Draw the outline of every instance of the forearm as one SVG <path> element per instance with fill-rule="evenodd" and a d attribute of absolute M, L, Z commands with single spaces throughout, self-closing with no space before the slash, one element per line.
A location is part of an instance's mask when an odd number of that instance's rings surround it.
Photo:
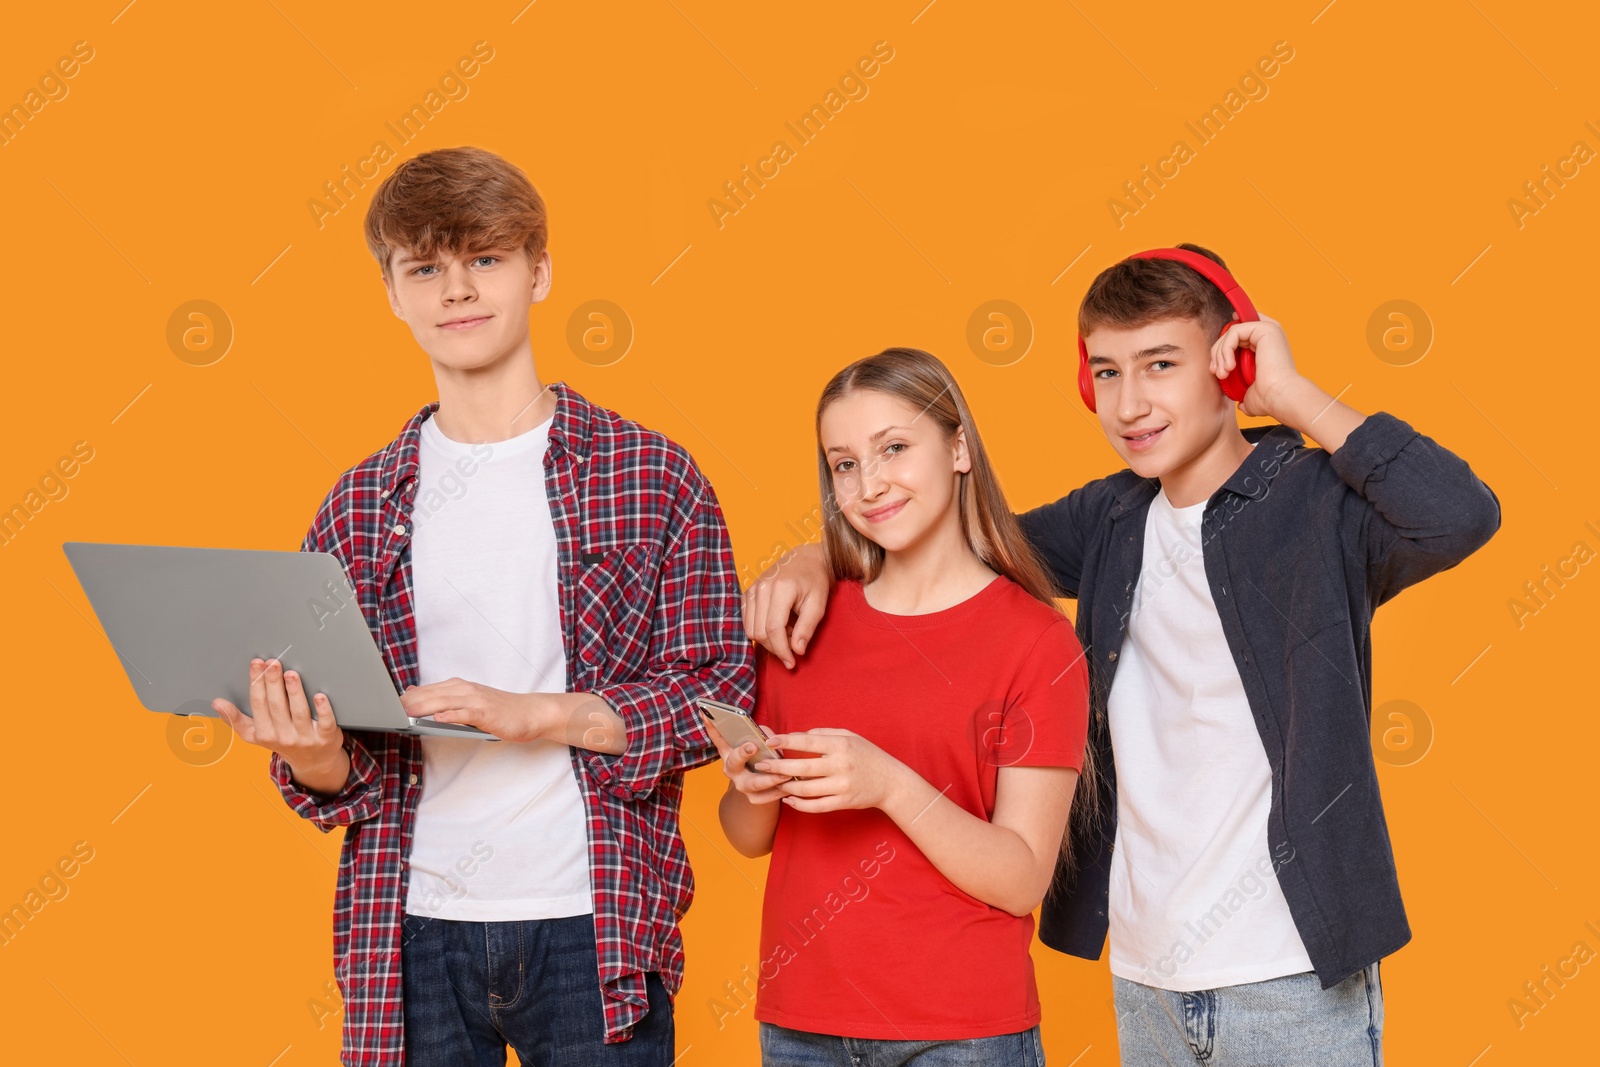
<path fill-rule="evenodd" d="M 537 737 L 568 746 L 616 755 L 626 751 L 628 736 L 626 724 L 608 701 L 592 693 L 529 693 L 531 712 L 538 722 Z"/>
<path fill-rule="evenodd" d="M 770 854 L 780 811 L 780 804 L 776 802 L 761 804 L 752 803 L 730 783 L 719 804 L 719 818 L 726 837 L 742 855 L 753 858 Z"/>
<path fill-rule="evenodd" d="M 1273 399 L 1272 409 L 1281 423 L 1313 439 L 1331 454 L 1338 450 L 1349 436 L 1365 419 L 1366 415 L 1332 397 L 1308 378 L 1300 377 L 1290 383 L 1282 396 Z"/>
<path fill-rule="evenodd" d="M 907 767 L 905 779 L 882 809 L 952 884 L 977 899 L 1015 915 L 1028 914 L 1042 899 L 1048 884 L 1048 873 L 1042 879 L 1039 872 L 1053 870 L 1054 855 L 1047 865 L 1017 832 L 970 814 Z"/>
<path fill-rule="evenodd" d="M 351 767 L 351 762 L 348 752 L 341 746 L 324 766 L 304 761 L 299 766 L 286 762 L 293 782 L 325 799 L 339 793 L 344 787 L 349 778 Z"/>

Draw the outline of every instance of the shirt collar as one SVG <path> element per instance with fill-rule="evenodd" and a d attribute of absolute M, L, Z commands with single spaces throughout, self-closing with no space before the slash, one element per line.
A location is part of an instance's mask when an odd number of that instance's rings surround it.
<path fill-rule="evenodd" d="M 1259 426 L 1241 427 L 1241 434 L 1253 445 L 1265 444 L 1266 448 L 1256 447 L 1217 491 L 1227 491 L 1252 499 L 1261 497 L 1285 464 L 1284 452 L 1304 446 L 1304 437 L 1300 432 L 1281 424 L 1269 424 Z M 1143 478 L 1120 495 L 1110 514 L 1114 519 L 1147 505 L 1161 489 L 1159 479 Z"/>
<path fill-rule="evenodd" d="M 556 406 L 549 434 L 552 449 L 570 452 L 581 461 L 591 452 L 594 414 L 594 405 L 563 381 L 557 380 L 548 386 L 556 395 Z M 395 493 L 406 483 L 416 477 L 419 465 L 418 455 L 422 423 L 437 411 L 441 402 L 434 400 L 422 407 L 407 423 L 388 449 L 381 466 L 381 490 L 385 498 Z"/>

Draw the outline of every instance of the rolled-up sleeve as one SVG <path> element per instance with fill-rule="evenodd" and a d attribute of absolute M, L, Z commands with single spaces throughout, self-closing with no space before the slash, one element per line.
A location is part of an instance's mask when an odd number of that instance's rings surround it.
<path fill-rule="evenodd" d="M 382 805 L 382 770 L 380 764 L 353 733 L 345 731 L 343 746 L 350 758 L 351 770 L 339 793 L 327 796 L 313 792 L 293 780 L 287 761 L 278 753 L 272 752 L 269 767 L 271 776 L 291 809 L 326 833 L 339 826 L 349 826 L 378 815 Z"/>

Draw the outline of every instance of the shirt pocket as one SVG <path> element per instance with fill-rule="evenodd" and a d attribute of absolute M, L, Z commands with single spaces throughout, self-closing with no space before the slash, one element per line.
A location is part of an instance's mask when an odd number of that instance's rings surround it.
<path fill-rule="evenodd" d="M 1337 638 L 1338 631 L 1350 629 L 1350 615 L 1341 569 L 1342 555 L 1337 541 L 1326 537 L 1304 534 L 1297 538 L 1291 553 L 1279 556 L 1261 579 L 1271 612 L 1280 618 L 1284 635 L 1285 655 L 1317 655 L 1310 647 Z"/>
<path fill-rule="evenodd" d="M 583 552 L 574 584 L 575 650 L 580 661 L 597 682 L 639 674 L 647 663 L 658 572 L 659 546 L 651 542 L 635 542 Z"/>

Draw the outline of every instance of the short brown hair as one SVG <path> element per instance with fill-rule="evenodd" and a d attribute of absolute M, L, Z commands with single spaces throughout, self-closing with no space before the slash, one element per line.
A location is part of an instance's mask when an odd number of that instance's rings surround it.
<path fill-rule="evenodd" d="M 378 261 L 386 281 L 391 278 L 391 257 L 397 249 L 428 259 L 442 250 L 454 254 L 490 248 L 523 248 L 531 264 L 545 249 L 548 235 L 545 203 L 521 169 L 494 153 L 470 145 L 425 152 L 401 164 L 378 188 L 365 216 L 365 236 L 370 251 Z"/>
<path fill-rule="evenodd" d="M 1218 287 L 1190 266 L 1168 259 L 1139 259 L 1129 258 L 1110 266 L 1096 277 L 1079 307 L 1078 334 L 1085 337 L 1100 325 L 1131 329 L 1174 317 L 1196 319 L 1212 340 L 1234 316 L 1234 309 Z M 1188 243 L 1175 246 L 1205 256 L 1227 269 L 1221 256 L 1201 246 Z"/>

